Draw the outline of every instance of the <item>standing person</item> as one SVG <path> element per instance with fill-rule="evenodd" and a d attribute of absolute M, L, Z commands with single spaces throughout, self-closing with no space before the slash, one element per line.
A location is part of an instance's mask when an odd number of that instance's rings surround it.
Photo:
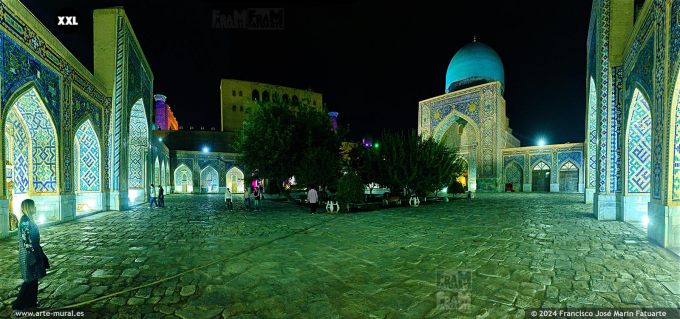
<path fill-rule="evenodd" d="M 226 187 L 225 196 L 224 200 L 228 210 L 233 210 L 233 199 L 232 194 L 229 188 L 230 187 Z"/>
<path fill-rule="evenodd" d="M 19 224 L 18 232 L 19 238 L 19 264 L 23 283 L 17 298 L 12 304 L 12 309 L 19 310 L 23 310 L 29 308 L 35 308 L 39 307 L 37 300 L 38 288 L 38 282 L 42 277 L 46 276 L 46 271 L 49 267 L 49 263 L 40 245 L 40 235 L 38 227 L 33 220 L 36 210 L 34 201 L 30 199 L 26 199 L 21 204 L 21 209 L 22 215 Z"/>
<path fill-rule="evenodd" d="M 254 208 L 254 187 L 250 186 L 249 193 L 249 208 L 252 209 Z"/>
<path fill-rule="evenodd" d="M 264 188 L 262 183 L 259 184 L 259 189 L 260 199 L 263 200 L 264 198 Z"/>
<path fill-rule="evenodd" d="M 316 212 L 316 210 L 318 206 L 318 195 L 316 190 L 315 190 L 313 185 L 310 185 L 308 190 L 307 199 L 310 206 L 310 210 L 311 214 L 317 213 Z"/>
<path fill-rule="evenodd" d="M 249 210 L 250 208 L 250 186 L 246 186 L 244 190 L 244 204 L 245 210 Z"/>
<path fill-rule="evenodd" d="M 158 200 L 157 207 L 164 207 L 164 190 L 162 186 L 163 185 L 159 185 Z"/>
<path fill-rule="evenodd" d="M 253 191 L 254 205 L 254 209 L 257 211 L 259 211 L 260 205 L 261 194 L 259 188 L 260 187 L 255 187 Z"/>
<path fill-rule="evenodd" d="M 156 190 L 153 183 L 150 186 L 150 190 L 149 194 L 150 198 L 149 202 L 150 208 L 153 208 L 154 204 L 156 204 Z"/>

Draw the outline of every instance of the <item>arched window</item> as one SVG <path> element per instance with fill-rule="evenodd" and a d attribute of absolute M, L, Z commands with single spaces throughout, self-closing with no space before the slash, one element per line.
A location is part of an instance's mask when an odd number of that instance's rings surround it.
<path fill-rule="evenodd" d="M 550 170 L 549 166 L 543 162 L 540 162 L 534 166 L 533 170 L 537 171 L 542 170 Z"/>
<path fill-rule="evenodd" d="M 571 162 L 566 162 L 560 169 L 560 171 L 576 171 L 579 169 Z"/>
<path fill-rule="evenodd" d="M 255 101 L 259 101 L 260 99 L 260 94 L 258 90 L 253 90 L 252 93 L 252 100 Z"/>

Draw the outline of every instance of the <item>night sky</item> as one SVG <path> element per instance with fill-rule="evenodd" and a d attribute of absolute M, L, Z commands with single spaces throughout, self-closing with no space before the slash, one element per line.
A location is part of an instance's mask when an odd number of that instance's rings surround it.
<path fill-rule="evenodd" d="M 154 74 L 154 92 L 165 94 L 181 126 L 220 127 L 219 79 L 226 78 L 248 80 L 314 90 L 323 94 L 329 109 L 340 112 L 339 123 L 349 125 L 353 139 L 367 134 L 377 136 L 384 129 L 395 130 L 417 128 L 418 101 L 443 94 L 446 68 L 456 51 L 477 36 L 478 41 L 488 44 L 498 52 L 505 66 L 507 114 L 515 134 L 524 145 L 535 145 L 538 136 L 545 136 L 548 143 L 581 142 L 584 135 L 586 44 L 591 1 L 553 1 L 547 7 L 545 1 L 448 1 L 447 7 L 414 2 L 410 5 L 394 5 L 398 2 L 336 2 L 320 5 L 294 3 L 202 1 L 198 0 L 175 2 L 66 0 L 58 1 L 21 0 L 90 71 L 93 64 L 92 33 L 92 9 L 113 6 L 124 6 Z M 284 8 L 284 30 L 274 31 L 217 29 L 212 26 L 213 9 L 225 12 L 251 7 Z M 75 33 L 65 33 L 56 28 L 56 15 L 65 8 L 76 9 L 81 27 Z"/>

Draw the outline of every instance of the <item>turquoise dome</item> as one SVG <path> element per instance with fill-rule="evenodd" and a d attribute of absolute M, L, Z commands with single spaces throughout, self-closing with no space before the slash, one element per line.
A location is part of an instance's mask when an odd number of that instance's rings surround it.
<path fill-rule="evenodd" d="M 495 81 L 499 81 L 504 89 L 504 72 L 503 65 L 499 56 L 490 46 L 479 42 L 473 42 L 464 46 L 454 55 L 449 64 L 446 74 L 446 84 L 445 89 L 447 93 L 457 90 L 472 86 Z"/>

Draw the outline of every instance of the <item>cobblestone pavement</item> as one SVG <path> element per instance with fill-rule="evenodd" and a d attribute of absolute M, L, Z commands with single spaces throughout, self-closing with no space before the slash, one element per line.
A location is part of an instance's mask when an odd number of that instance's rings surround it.
<path fill-rule="evenodd" d="M 88 318 L 395 318 L 522 317 L 528 307 L 677 307 L 680 303 L 680 262 L 674 255 L 648 242 L 643 231 L 620 221 L 597 221 L 589 215 L 590 205 L 581 204 L 582 195 L 552 194 L 483 194 L 471 202 L 464 200 L 359 213 L 310 215 L 303 208 L 288 204 L 265 201 L 261 212 L 225 212 L 220 195 L 168 195 L 165 208 L 151 210 L 144 206 L 125 212 L 106 212 L 42 229 L 44 247 L 53 267 L 48 276 L 41 281 L 39 299 L 44 310 L 81 303 L 73 309 L 85 311 Z M 9 306 L 20 286 L 15 238 L 0 241 L 0 317 L 10 316 Z M 448 302 L 442 298 L 453 294 L 438 284 L 438 278 L 446 278 L 452 272 L 457 280 L 446 284 L 463 291 Z M 459 285 L 468 281 L 464 271 L 470 272 L 469 288 Z M 469 303 L 469 307 L 455 308 Z"/>

